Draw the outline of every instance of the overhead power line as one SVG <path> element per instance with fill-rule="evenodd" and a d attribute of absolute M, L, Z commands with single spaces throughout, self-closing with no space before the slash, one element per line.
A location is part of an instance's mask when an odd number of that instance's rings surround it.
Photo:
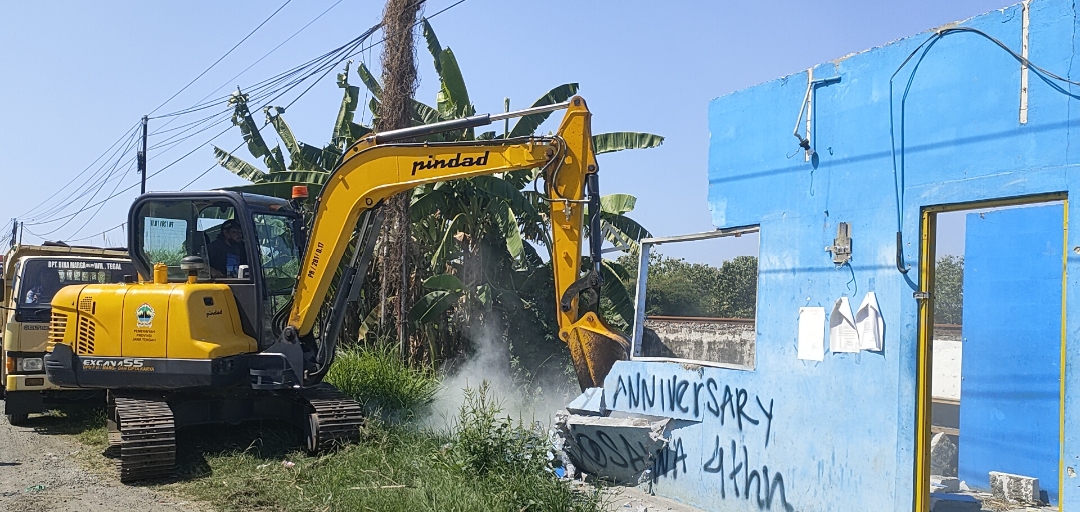
<path fill-rule="evenodd" d="M 70 236 L 75 236 L 87 226 L 100 212 L 104 203 L 137 187 L 139 182 L 120 188 L 131 167 L 124 168 L 135 158 L 123 159 L 133 147 L 129 143 L 137 138 L 139 125 L 137 124 L 62 189 L 74 183 L 106 155 L 113 153 L 92 175 L 61 201 L 25 225 L 36 226 L 64 221 L 61 225 L 42 234 L 27 230 L 32 235 L 42 237 L 59 231 L 80 214 L 96 208 L 93 214 Z M 253 110 L 269 105 L 313 77 L 319 76 L 287 104 L 286 108 L 290 107 L 331 71 L 343 62 L 384 42 L 385 38 L 365 46 L 363 45 L 382 24 L 376 24 L 359 36 L 340 46 L 293 68 L 243 89 Z M 156 159 L 194 137 L 228 121 L 233 108 L 223 108 L 216 113 L 168 130 L 159 130 L 152 133 L 175 132 L 170 137 L 151 146 L 151 153 L 150 160 Z M 154 110 L 158 110 L 197 81 L 285 7 L 292 0 L 288 0 L 250 33 L 213 64 Z M 148 175 L 147 179 L 152 178 L 171 168 L 232 129 L 231 124 L 197 146 Z M 194 106 L 171 114 L 162 114 L 155 118 L 172 117 L 171 121 L 184 115 L 211 108 L 230 98 L 226 96 L 206 103 L 205 98 Z M 262 57 L 260 61 L 287 42 L 343 1 L 339 0 Z M 62 215 L 56 215 L 88 195 L 89 199 L 76 211 Z M 182 188 L 187 188 L 218 166 L 216 162 Z M 107 197 L 94 201 L 109 182 L 115 182 Z M 427 17 L 433 18 L 464 2 L 459 0 Z M 74 240 L 86 240 L 110 231 L 115 228 Z M 46 202 L 57 196 L 63 190 L 57 190 Z M 240 76 L 254 64 L 235 76 Z M 117 175 L 120 168 L 127 170 Z M 205 96 L 211 97 L 217 90 Z M 129 144 L 121 144 L 126 138 Z M 122 146 L 120 150 L 114 150 L 118 145 Z M 243 146 L 242 142 L 233 152 Z"/>
<path fill-rule="evenodd" d="M 151 115 L 192 85 L 240 46 L 244 42 L 248 39 L 293 0 L 286 0 L 283 4 L 261 23 L 257 26 L 223 55 L 201 73 L 157 107 L 150 112 Z"/>

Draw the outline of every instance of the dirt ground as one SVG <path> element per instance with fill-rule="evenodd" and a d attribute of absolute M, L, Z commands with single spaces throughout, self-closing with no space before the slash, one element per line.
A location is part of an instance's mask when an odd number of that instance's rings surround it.
<path fill-rule="evenodd" d="M 657 496 L 651 495 L 639 487 L 613 487 L 607 490 L 607 498 L 611 504 L 609 508 L 609 512 L 701 512 L 700 509 L 672 500 Z"/>
<path fill-rule="evenodd" d="M 32 417 L 24 427 L 13 427 L 0 415 L 0 510 L 35 512 L 79 510 L 93 512 L 127 510 L 200 512 L 207 509 L 192 502 L 147 488 L 123 485 L 105 469 L 91 470 L 77 459 L 97 449 L 85 447 L 70 436 L 57 433 L 55 426 L 64 420 L 60 418 Z"/>

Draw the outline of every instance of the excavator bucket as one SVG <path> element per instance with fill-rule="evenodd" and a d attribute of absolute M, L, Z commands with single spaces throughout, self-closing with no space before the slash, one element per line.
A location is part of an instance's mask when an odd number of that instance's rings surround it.
<path fill-rule="evenodd" d="M 628 359 L 630 345 L 626 337 L 615 331 L 593 312 L 587 312 L 584 316 L 563 332 L 563 339 L 567 342 L 573 361 L 581 389 L 603 386 L 605 378 L 616 361 Z"/>

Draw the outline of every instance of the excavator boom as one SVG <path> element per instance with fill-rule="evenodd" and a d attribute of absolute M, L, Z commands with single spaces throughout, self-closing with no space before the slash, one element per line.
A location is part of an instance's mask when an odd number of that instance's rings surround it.
<path fill-rule="evenodd" d="M 346 269 L 338 297 L 356 296 L 350 290 L 356 277 L 363 278 L 373 245 L 370 238 L 379 221 L 371 219 L 384 199 L 423 184 L 542 167 L 550 210 L 553 247 L 552 262 L 558 303 L 559 337 L 569 344 L 581 387 L 602 386 L 603 378 L 615 360 L 627 358 L 627 340 L 607 326 L 594 311 L 579 312 L 579 292 L 590 289 L 599 298 L 599 200 L 596 159 L 592 144 L 591 117 L 584 100 L 577 96 L 566 103 L 541 108 L 548 111 L 565 107 L 567 112 L 554 136 L 441 144 L 398 142 L 402 139 L 486 124 L 499 118 L 530 113 L 539 109 L 495 116 L 481 116 L 371 135 L 350 147 L 320 193 L 283 340 L 290 343 L 310 336 L 332 280 L 354 235 L 350 227 L 361 225 L 359 249 Z M 333 345 L 344 310 L 344 302 L 336 301 L 323 333 L 316 369 L 308 374 L 320 375 L 332 361 Z M 590 254 L 593 266 L 583 279 L 581 273 L 584 216 L 587 188 L 590 193 L 594 225 Z"/>

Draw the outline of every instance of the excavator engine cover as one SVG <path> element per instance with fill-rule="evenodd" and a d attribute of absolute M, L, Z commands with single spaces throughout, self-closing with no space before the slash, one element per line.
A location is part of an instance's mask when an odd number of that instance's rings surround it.
<path fill-rule="evenodd" d="M 53 298 L 46 371 L 49 379 L 58 385 L 88 388 L 180 389 L 230 385 L 248 380 L 247 355 L 257 350 L 256 341 L 242 332 L 239 312 L 230 288 L 223 283 L 140 283 L 70 286 L 62 288 Z"/>

